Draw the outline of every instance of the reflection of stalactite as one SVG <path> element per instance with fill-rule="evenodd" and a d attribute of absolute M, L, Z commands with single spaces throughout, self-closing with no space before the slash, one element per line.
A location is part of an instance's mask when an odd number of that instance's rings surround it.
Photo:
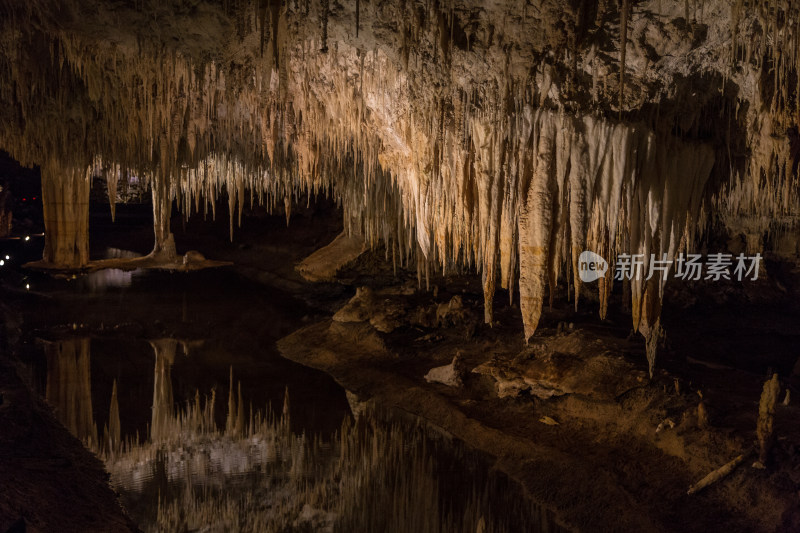
<path fill-rule="evenodd" d="M 119 452 L 121 441 L 121 427 L 119 415 L 119 411 L 117 387 L 117 381 L 113 380 L 112 393 L 109 411 L 109 420 L 108 424 L 105 428 L 104 434 L 105 442 L 105 449 L 111 454 Z"/>
<path fill-rule="evenodd" d="M 155 354 L 154 386 L 151 427 L 151 440 L 156 441 L 168 438 L 171 434 L 175 422 L 173 414 L 173 397 L 171 375 L 171 368 L 174 363 L 177 345 L 177 341 L 173 339 L 158 339 L 150 342 Z"/>
<path fill-rule="evenodd" d="M 43 258 L 45 262 L 64 267 L 77 267 L 86 264 L 89 259 L 88 231 L 90 182 L 89 166 L 83 169 L 61 168 L 52 161 L 42 167 L 42 198 L 46 231 Z"/>
<path fill-rule="evenodd" d="M 231 366 L 230 371 L 229 398 L 228 401 L 228 411 L 225 430 L 227 435 L 236 436 L 241 436 L 246 429 L 245 424 L 244 402 L 242 397 L 241 382 L 238 382 L 238 403 L 236 398 L 233 376 L 233 370 Z M 252 408 L 251 410 L 251 418 L 252 416 Z"/>
<path fill-rule="evenodd" d="M 97 442 L 97 430 L 93 420 L 90 371 L 90 339 L 69 339 L 46 344 L 47 368 L 46 399 L 53 408 L 57 418 L 76 437 L 91 445 Z"/>

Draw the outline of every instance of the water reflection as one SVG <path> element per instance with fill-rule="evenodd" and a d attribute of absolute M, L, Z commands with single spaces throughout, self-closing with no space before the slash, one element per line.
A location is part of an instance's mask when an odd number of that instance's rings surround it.
<path fill-rule="evenodd" d="M 113 381 L 108 420 L 100 442 L 92 415 L 89 339 L 72 339 L 47 345 L 47 397 L 62 422 L 106 463 L 113 484 L 131 515 L 144 531 L 289 531 L 474 532 L 559 531 L 546 512 L 524 499 L 516 485 L 499 474 L 493 474 L 480 456 L 418 423 L 400 419 L 360 403 L 358 418 L 346 417 L 338 431 L 324 438 L 291 431 L 288 390 L 281 412 L 255 408 L 242 396 L 242 388 L 231 370 L 227 403 L 222 405 L 225 424 L 218 424 L 216 390 L 197 392 L 183 403 L 175 403 L 172 374 L 179 342 L 173 339 L 152 340 L 154 374 L 151 424 L 146 439 L 120 434 L 117 381 Z"/>
<path fill-rule="evenodd" d="M 79 282 L 82 289 L 86 290 L 93 293 L 100 292 L 110 289 L 126 288 L 131 286 L 134 277 L 140 274 L 140 270 L 135 270 L 129 271 L 118 269 L 104 269 L 98 271 L 89 273 L 81 277 Z M 141 255 L 131 251 L 114 248 L 107 248 L 101 259 L 133 259 Z"/>
<path fill-rule="evenodd" d="M 74 435 L 91 446 L 97 443 L 97 429 L 93 419 L 91 392 L 90 359 L 90 343 L 89 338 L 60 340 L 53 342 L 45 342 L 45 351 L 47 362 L 46 400 L 53 408 L 57 418 Z"/>
<path fill-rule="evenodd" d="M 87 274 L 82 278 L 81 283 L 82 288 L 91 292 L 99 292 L 111 288 L 126 288 L 131 286 L 135 271 L 124 271 L 120 269 L 107 269 Z"/>
<path fill-rule="evenodd" d="M 155 354 L 155 363 L 151 429 L 151 439 L 156 442 L 164 439 L 174 432 L 172 425 L 173 419 L 173 401 L 171 369 L 175 361 L 175 356 L 178 342 L 174 339 L 159 339 L 150 342 Z"/>

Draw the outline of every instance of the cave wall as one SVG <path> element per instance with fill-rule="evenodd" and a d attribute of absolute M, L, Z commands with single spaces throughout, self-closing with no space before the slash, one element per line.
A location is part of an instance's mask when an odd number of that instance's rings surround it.
<path fill-rule="evenodd" d="M 711 226 L 746 235 L 752 251 L 770 244 L 767 235 L 796 233 L 798 144 L 796 138 L 800 93 L 797 67 L 800 9 L 796 1 L 550 1 L 525 2 L 313 0 L 74 2 L 3 0 L 0 146 L 25 163 L 106 173 L 111 187 L 132 174 L 152 183 L 157 217 L 175 200 L 186 216 L 195 210 L 215 214 L 213 198 L 227 193 L 233 237 L 235 216 L 248 198 L 270 206 L 287 205 L 304 193 L 333 195 L 344 208 L 346 228 L 372 245 L 383 242 L 396 262 L 417 264 L 421 272 L 467 267 L 482 273 L 488 323 L 496 287 L 519 288 L 526 339 L 536 330 L 542 307 L 561 275 L 571 282 L 578 302 L 577 255 L 586 248 L 598 252 L 613 265 L 618 253 L 641 253 L 670 258 L 692 247 Z M 664 277 L 631 284 L 633 324 L 652 340 L 657 330 Z M 603 315 L 611 285 L 607 277 L 598 284 Z M 162 223 L 156 250 L 168 239 Z"/>

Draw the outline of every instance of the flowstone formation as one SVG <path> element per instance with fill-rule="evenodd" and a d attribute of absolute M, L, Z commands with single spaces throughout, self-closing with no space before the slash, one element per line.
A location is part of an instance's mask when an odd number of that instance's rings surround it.
<path fill-rule="evenodd" d="M 85 196 L 73 178 L 91 170 L 106 175 L 110 191 L 133 176 L 151 183 L 157 236 L 154 254 L 173 254 L 168 221 L 173 201 L 187 218 L 194 211 L 215 215 L 216 198 L 227 196 L 232 232 L 246 202 L 285 207 L 288 220 L 292 203 L 304 195 L 331 194 L 343 207 L 346 230 L 372 246 L 382 243 L 395 264 L 415 265 L 422 276 L 463 267 L 477 270 L 483 278 L 486 323 L 490 323 L 496 286 L 519 292 L 526 339 L 531 337 L 560 277 L 566 280 L 578 306 L 578 255 L 585 249 L 601 254 L 612 266 L 598 284 L 601 316 L 605 316 L 616 256 L 625 252 L 672 260 L 713 225 L 746 235 L 750 249 L 759 250 L 795 227 L 800 205 L 797 195 L 800 21 L 800 7 L 794 0 L 569 2 L 459 1 L 181 0 L 124 2 L 32 0 L 2 0 L 0 146 L 24 163 L 43 165 L 49 180 L 63 183 L 44 196 L 46 212 L 53 213 L 45 261 L 80 265 L 88 236 L 77 214 Z M 652 372 L 666 273 L 657 273 L 650 281 L 630 280 L 633 326 L 646 336 Z M 70 204 L 76 214 L 52 207 Z"/>

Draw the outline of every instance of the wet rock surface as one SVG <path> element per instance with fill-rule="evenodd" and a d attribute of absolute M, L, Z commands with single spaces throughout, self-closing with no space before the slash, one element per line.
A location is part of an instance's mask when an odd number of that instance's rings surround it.
<path fill-rule="evenodd" d="M 80 441 L 56 420 L 48 406 L 30 392 L 6 357 L 0 359 L 0 389 L 3 399 L 0 410 L 0 480 L 0 531 L 59 532 L 135 532 L 140 531 L 120 505 L 117 495 L 107 484 L 108 476 L 101 461 L 84 449 Z"/>
<path fill-rule="evenodd" d="M 496 383 L 498 395 L 502 397 L 513 396 L 526 392 L 543 399 L 570 394 L 580 395 L 593 400 L 605 402 L 615 400 L 633 388 L 640 387 L 648 381 L 648 377 L 633 364 L 584 332 L 576 332 L 568 334 L 557 335 L 538 341 L 510 361 L 500 359 L 488 361 L 475 368 L 473 372 L 491 377 Z"/>
<path fill-rule="evenodd" d="M 662 348 L 668 370 L 658 370 L 651 381 L 642 357 L 643 348 L 616 314 L 603 321 L 571 311 L 567 302 L 555 305 L 540 332 L 526 345 L 507 333 L 521 326 L 514 318 L 514 305 L 496 305 L 493 327 L 461 321 L 417 320 L 421 310 L 404 284 L 373 276 L 372 288 L 363 287 L 333 315 L 339 318 L 310 325 L 278 342 L 283 356 L 328 372 L 360 399 L 397 407 L 417 415 L 495 457 L 497 466 L 522 483 L 536 501 L 554 510 L 565 524 L 587 531 L 717 531 L 721 530 L 790 531 L 796 522 L 797 486 L 775 482 L 788 477 L 800 463 L 796 450 L 800 437 L 792 421 L 798 406 L 779 407 L 775 418 L 783 420 L 783 441 L 774 452 L 771 475 L 752 468 L 748 462 L 736 464 L 726 476 L 698 494 L 686 495 L 690 487 L 754 447 L 761 377 L 732 367 L 720 367 L 698 350 L 688 351 L 681 333 L 673 331 Z M 480 290 L 475 283 L 454 276 L 438 278 L 432 296 L 437 309 L 457 308 L 460 316 L 480 316 Z M 392 329 L 383 332 L 369 320 L 384 313 L 394 316 Z M 692 304 L 668 312 L 691 317 L 698 329 L 709 322 L 699 315 L 687 314 Z M 702 364 L 678 364 L 687 355 Z"/>

